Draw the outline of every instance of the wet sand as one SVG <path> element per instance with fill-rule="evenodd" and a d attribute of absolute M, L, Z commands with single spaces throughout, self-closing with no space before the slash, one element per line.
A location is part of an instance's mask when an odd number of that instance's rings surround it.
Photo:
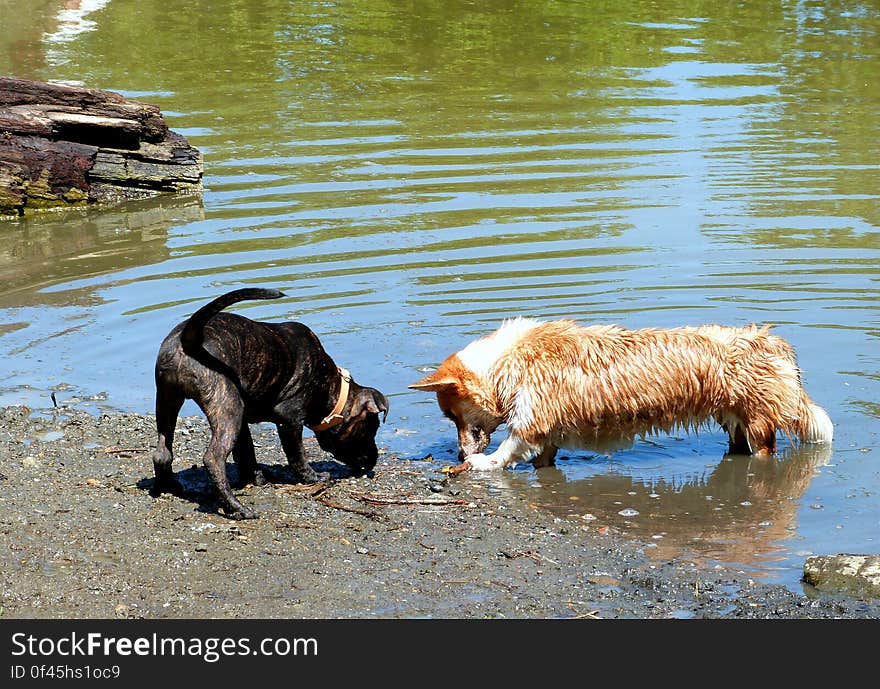
<path fill-rule="evenodd" d="M 232 521 L 218 513 L 200 459 L 207 442 L 207 427 L 202 418 L 183 418 L 177 429 L 175 471 L 187 489 L 187 495 L 151 497 L 154 424 L 152 417 L 129 414 L 95 416 L 78 409 L 31 410 L 25 407 L 0 408 L 0 615 L 5 618 L 661 618 L 804 618 L 880 617 L 880 603 L 815 593 L 795 593 L 782 586 L 761 584 L 734 570 L 702 567 L 684 559 L 653 561 L 645 557 L 642 545 L 601 522 L 555 516 L 518 494 L 492 492 L 476 473 L 446 478 L 435 462 L 403 460 L 383 454 L 372 477 L 353 478 L 310 440 L 305 444 L 316 469 L 328 475 L 323 483 L 307 486 L 290 483 L 277 437 L 270 426 L 252 427 L 258 457 L 271 485 L 236 490 L 241 500 L 261 512 L 258 520 Z"/>

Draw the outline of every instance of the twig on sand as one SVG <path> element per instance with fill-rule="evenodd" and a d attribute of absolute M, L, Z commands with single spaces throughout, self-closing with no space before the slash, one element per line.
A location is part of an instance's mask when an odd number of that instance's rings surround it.
<path fill-rule="evenodd" d="M 599 610 L 594 610 L 592 611 L 576 615 L 569 619 L 603 619 L 599 615 Z"/>
<path fill-rule="evenodd" d="M 138 448 L 134 447 L 124 448 L 116 448 L 108 447 L 103 450 L 107 454 L 117 454 L 138 453 L 147 452 L 149 448 Z"/>
<path fill-rule="evenodd" d="M 318 498 L 317 501 L 322 504 L 328 507 L 339 510 L 358 514 L 373 519 L 382 519 L 384 515 L 371 511 L 358 509 L 346 506 L 332 501 L 326 498 Z"/>
<path fill-rule="evenodd" d="M 511 585 L 501 581 L 495 580 L 490 580 L 488 583 L 501 587 L 505 589 L 510 592 L 513 592 L 517 590 L 517 587 Z"/>
<path fill-rule="evenodd" d="M 320 484 L 309 494 L 316 499 L 320 499 L 327 491 L 329 491 L 333 484 L 329 483 L 324 484 Z"/>
<path fill-rule="evenodd" d="M 311 484 L 293 484 L 280 486 L 276 486 L 276 490 L 279 490 L 283 492 L 307 492 L 313 497 L 317 498 L 324 494 L 333 485 L 326 483 L 313 483 Z"/>
<path fill-rule="evenodd" d="M 530 549 L 529 550 L 517 551 L 511 551 L 503 550 L 499 551 L 499 554 L 508 559 L 515 559 L 519 557 L 527 557 L 536 562 L 545 561 L 554 564 L 558 564 L 558 562 L 541 554 L 534 550 Z"/>
<path fill-rule="evenodd" d="M 382 505 L 424 505 L 447 506 L 461 506 L 470 505 L 469 501 L 458 499 L 418 498 L 406 498 L 408 497 L 396 498 L 378 496 L 366 494 L 350 493 L 351 497 L 371 504 Z"/>

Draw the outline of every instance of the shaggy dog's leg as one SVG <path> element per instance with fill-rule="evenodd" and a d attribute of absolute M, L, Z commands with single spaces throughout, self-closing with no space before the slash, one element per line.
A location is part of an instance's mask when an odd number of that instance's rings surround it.
<path fill-rule="evenodd" d="M 728 429 L 729 443 L 728 453 L 739 455 L 750 455 L 752 452 L 745 434 L 741 425 L 734 425 L 732 429 Z"/>
<path fill-rule="evenodd" d="M 532 464 L 534 468 L 541 468 L 555 465 L 555 458 L 558 448 L 553 445 L 546 445 L 540 453 L 532 459 Z"/>
<path fill-rule="evenodd" d="M 472 469 L 483 470 L 503 468 L 507 466 L 512 466 L 522 462 L 530 461 L 533 456 L 539 453 L 540 448 L 536 448 L 517 435 L 509 434 L 496 450 L 488 455 L 482 454 L 469 455 L 463 464 Z"/>
<path fill-rule="evenodd" d="M 776 426 L 770 418 L 766 415 L 755 415 L 748 419 L 745 424 L 745 433 L 750 451 L 753 456 L 768 456 L 773 455 L 776 451 Z"/>

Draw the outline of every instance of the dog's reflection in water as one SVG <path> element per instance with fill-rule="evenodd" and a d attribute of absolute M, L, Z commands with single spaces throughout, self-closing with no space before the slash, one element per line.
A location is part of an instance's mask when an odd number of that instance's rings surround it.
<path fill-rule="evenodd" d="M 614 462 L 607 472 L 574 479 L 568 477 L 577 471 L 576 462 L 560 461 L 558 467 L 546 467 L 536 471 L 498 472 L 487 477 L 491 484 L 505 490 L 528 491 L 529 501 L 557 515 L 595 516 L 595 524 L 611 525 L 650 545 L 645 554 L 662 560 L 689 554 L 697 559 L 715 560 L 759 566 L 768 564 L 783 547 L 779 543 L 792 536 L 801 500 L 818 468 L 828 463 L 834 452 L 829 444 L 784 447 L 777 455 L 769 458 L 727 454 L 713 466 L 707 467 L 703 457 L 694 459 L 694 472 L 683 471 L 670 475 L 662 475 L 662 464 L 654 469 L 660 476 L 648 479 L 627 472 L 639 463 Z"/>

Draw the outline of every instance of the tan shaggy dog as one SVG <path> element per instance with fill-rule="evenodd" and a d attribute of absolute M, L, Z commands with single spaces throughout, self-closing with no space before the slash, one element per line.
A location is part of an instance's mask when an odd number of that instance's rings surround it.
<path fill-rule="evenodd" d="M 775 453 L 777 429 L 800 442 L 831 443 L 834 428 L 826 412 L 812 402 L 802 386 L 793 348 L 785 339 L 769 334 L 769 327 L 726 327 L 715 325 L 669 329 L 628 330 L 617 326 L 580 326 L 568 320 L 546 322 L 521 318 L 505 321 L 498 330 L 448 357 L 437 370 L 409 387 L 436 393 L 440 408 L 457 426 L 460 464 L 451 471 L 455 473 L 469 469 L 495 469 L 531 460 L 536 467 L 551 464 L 559 447 L 605 451 L 629 445 L 636 436 L 678 430 L 693 431 L 714 419 L 728 432 L 730 453 L 764 455 Z M 510 433 L 496 451 L 484 456 L 492 432 L 503 422 Z"/>

